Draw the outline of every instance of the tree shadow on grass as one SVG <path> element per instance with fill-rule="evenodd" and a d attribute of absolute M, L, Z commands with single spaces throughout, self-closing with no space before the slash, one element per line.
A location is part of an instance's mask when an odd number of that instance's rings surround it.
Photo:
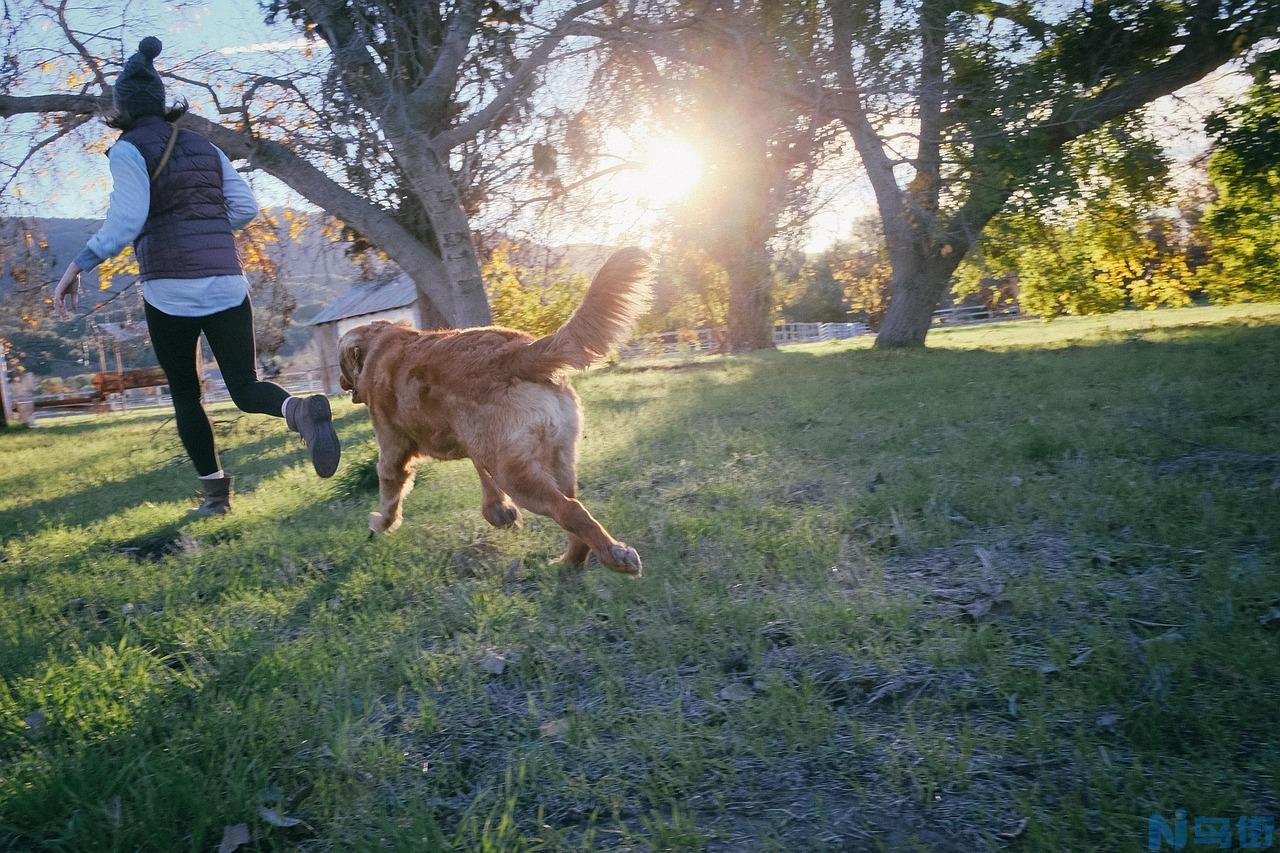
<path fill-rule="evenodd" d="M 253 700 L 245 694 L 244 684 L 289 633 L 306 630 L 318 614 L 325 613 L 336 590 L 362 564 L 365 536 L 354 534 L 346 559 L 333 560 L 302 598 L 285 613 L 240 636 L 232 645 L 215 651 L 148 642 L 127 624 L 90 643 L 114 642 L 123 634 L 174 674 L 163 689 L 148 694 L 145 701 L 131 709 L 131 719 L 123 731 L 93 741 L 77 741 L 53 724 L 38 733 L 33 745 L 24 749 L 18 735 L 0 738 L 0 756 L 15 760 L 20 752 L 37 751 L 46 753 L 47 770 L 10 794 L 0 826 L 0 839 L 17 846 L 87 849 L 103 845 L 117 849 L 173 849 L 180 846 L 206 847 L 220 839 L 224 823 L 255 822 L 257 805 L 264 803 L 285 812 L 287 806 L 265 798 L 281 763 L 289 761 L 287 738 L 263 745 L 264 751 L 282 750 L 276 757 L 244 752 L 244 739 L 262 737 L 261 732 L 222 727 L 223 749 L 187 752 L 178 745 L 219 740 L 220 717 Z M 146 783 L 146 776 L 160 776 L 172 784 L 157 801 L 155 785 Z M 190 714 L 199 696 L 222 695 L 223 701 L 203 704 L 198 715 Z M 146 811 L 150 823 L 137 824 L 138 810 Z M 5 675 L 15 683 L 22 675 L 10 672 Z M 272 519 L 248 525 L 248 529 L 276 521 Z M 243 777 L 226 775 L 232 770 L 245 772 Z M 238 592 L 234 586 L 223 589 L 225 595 Z M 261 827 L 254 836 L 266 840 Z M 217 598 L 200 603 L 216 606 Z"/>
<path fill-rule="evenodd" d="M 631 475 L 679 463 L 708 422 L 723 447 L 702 449 L 704 470 L 796 459 L 829 467 L 833 477 L 853 477 L 863 465 L 912 457 L 926 482 L 914 492 L 928 495 L 953 437 L 946 430 L 961 427 L 996 436 L 1020 462 L 1045 462 L 1071 444 L 1018 441 L 1029 414 L 1040 420 L 1029 428 L 1036 436 L 1068 424 L 1074 404 L 1103 406 L 1098 422 L 1129 430 L 1124 393 L 1135 388 L 1176 414 L 1188 404 L 1176 391 L 1150 389 L 1152 374 L 1205 373 L 1204 359 L 1223 355 L 1221 342 L 1118 343 L 1050 355 L 1039 351 L 894 353 L 840 352 L 815 365 L 813 352 L 774 353 L 724 362 L 725 377 L 699 370 L 706 380 L 676 388 L 662 403 L 662 417 L 637 423 L 635 406 L 592 401 L 588 387 L 587 428 L 625 427 L 630 443 L 586 462 L 584 474 L 595 486 L 582 495 L 590 506 L 603 488 L 631 476 L 613 499 L 634 504 L 632 529 L 612 531 L 626 539 L 643 530 L 644 515 L 667 502 L 664 483 Z M 205 703 L 192 718 L 195 691 L 173 685 L 138 711 L 130 731 L 80 750 L 74 763 L 50 772 L 17 796 L 6 820 L 21 842 L 71 844 L 118 836 L 115 846 L 158 847 L 175 839 L 161 835 L 148 843 L 144 826 L 115 826 L 99 805 L 130 781 L 115 769 L 139 755 L 155 756 L 134 771 L 188 779 L 193 788 L 172 799 L 180 805 L 126 801 L 162 832 L 184 826 L 183 845 L 207 846 L 218 838 L 219 824 L 248 818 L 239 810 L 277 771 L 302 777 L 325 761 L 344 768 L 350 785 L 367 786 L 356 757 L 327 758 L 298 731 L 248 731 L 224 743 L 206 733 L 219 714 L 249 720 L 249 709 L 293 696 L 244 686 L 272 650 L 291 640 L 287 628 L 313 625 L 333 594 L 369 554 L 357 535 L 349 549 L 335 557 L 327 574 L 280 620 L 257 627 L 216 656 L 222 667 L 195 690 L 220 696 L 217 708 Z M 827 818 L 814 818 L 813 835 L 906 847 L 913 834 L 940 849 L 976 849 L 981 839 L 964 834 L 975 824 L 990 833 L 992 817 L 960 802 L 933 813 L 914 804 L 900 808 L 892 830 L 881 799 L 850 791 L 848 752 L 818 761 L 780 762 L 791 773 L 757 789 L 725 788 L 723 776 L 700 778 L 682 795 L 687 803 L 735 802 L 734 806 L 697 813 L 700 824 L 735 829 L 743 839 L 764 830 L 758 812 L 763 801 L 787 810 L 792 802 L 777 792 L 796 791 L 797 802 L 822 790 Z M 654 531 L 645 585 L 673 584 L 676 594 L 630 597 L 633 621 L 609 627 L 621 647 L 630 648 L 628 631 L 663 630 L 679 622 L 698 584 L 721 580 Z M 476 791 L 500 787 L 502 773 L 538 742 L 531 737 L 512 745 L 504 734 L 501 754 L 467 772 Z M 881 704 L 832 707 L 833 716 L 874 717 L 873 733 L 897 731 L 902 708 L 892 695 Z M 699 726 L 725 725 L 717 744 L 758 729 L 729 704 L 713 718 L 688 717 Z M 883 752 L 864 744 L 852 773 L 882 783 Z M 761 646 L 760 626 L 753 623 L 711 639 L 750 650 Z M 1064 369 L 1087 378 L 1088 399 L 1065 400 L 1056 396 Z M 1232 338 L 1232 360 L 1265 346 L 1276 352 L 1274 330 L 1266 340 L 1253 333 Z M 683 682 L 692 698 L 697 677 L 727 678 L 711 659 L 692 672 L 665 673 Z M 185 811 L 200 796 L 220 805 L 199 816 Z M 164 745 L 198 741 L 206 748 L 189 756 Z M 1027 411 L 1028 388 L 1045 397 L 1046 410 Z M 652 697 L 626 695 L 627 706 L 653 710 Z M 1139 448 L 1145 459 L 1175 446 L 1167 442 Z M 704 484 L 694 466 L 688 486 L 695 501 Z M 751 778 L 763 784 L 777 767 L 769 764 Z M 1237 374 L 1246 360 L 1222 366 L 1227 379 Z M 886 796 L 904 802 L 910 797 L 886 784 Z M 324 670 L 316 676 L 323 686 L 340 677 Z M 792 849 L 804 849 L 803 837 L 785 835 Z M 697 512 L 714 521 L 716 506 L 699 506 Z M 876 497 L 900 488 L 892 477 Z M 115 789 L 102 784 L 104 777 L 123 780 Z M 522 810 L 514 817 L 521 823 L 534 820 Z M 843 495 L 867 491 L 854 484 Z M 736 548 L 754 547 L 740 536 Z M 786 832 L 810 831 L 794 823 Z M 211 744 L 226 751 L 207 755 Z M 247 771 L 247 779 L 225 777 Z"/>

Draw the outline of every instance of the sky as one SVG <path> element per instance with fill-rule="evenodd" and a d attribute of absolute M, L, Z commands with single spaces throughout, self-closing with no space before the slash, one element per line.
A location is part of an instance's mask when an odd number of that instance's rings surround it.
<path fill-rule="evenodd" d="M 123 15 L 122 41 L 131 53 L 142 36 L 157 35 L 166 45 L 157 63 L 162 70 L 181 70 L 182 63 L 196 59 L 213 60 L 241 71 L 275 71 L 283 64 L 308 61 L 302 52 L 307 43 L 289 23 L 268 25 L 256 0 L 222 0 L 216 3 L 163 4 L 146 1 L 112 8 L 112 16 Z M 640 161 L 643 168 L 601 182 L 590 190 L 604 214 L 585 222 L 548 213 L 528 220 L 525 226 L 544 243 L 613 243 L 640 240 L 660 222 L 665 212 L 696 180 L 698 153 L 676 137 L 653 138 L 637 132 L 614 131 L 606 141 L 615 156 Z M 43 171 L 34 162 L 9 191 L 19 202 L 19 210 L 34 215 L 97 218 L 105 212 L 110 183 L 105 156 L 84 152 L 68 141 L 52 154 Z M 1208 142 L 1201 128 L 1204 115 L 1248 86 L 1244 75 L 1219 72 L 1175 97 L 1163 99 L 1149 108 L 1156 132 L 1179 164 L 1174 176 L 1186 178 L 1194 172 L 1187 164 L 1206 150 Z M 799 242 L 805 249 L 816 252 L 849 235 L 855 220 L 874 212 L 874 200 L 853 154 L 823 168 L 817 176 L 813 216 L 807 236 Z M 270 175 L 252 171 L 248 176 L 264 206 L 311 206 Z M 104 150 L 116 133 L 95 121 L 81 131 L 82 138 L 94 140 Z M 170 96 L 185 95 L 207 116 L 207 107 L 198 88 L 169 81 Z M 0 152 L 9 160 L 16 145 L 25 145 L 18 122 L 10 122 Z M 48 26 L 43 32 L 26 34 L 27 47 L 38 46 L 42 38 L 57 43 L 62 35 Z M 82 27 L 103 20 L 99 11 L 78 22 Z"/>

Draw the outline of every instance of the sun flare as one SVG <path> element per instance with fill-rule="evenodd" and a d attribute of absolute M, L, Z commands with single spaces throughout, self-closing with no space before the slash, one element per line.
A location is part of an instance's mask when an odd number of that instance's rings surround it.
<path fill-rule="evenodd" d="M 638 170 L 628 173 L 624 189 L 625 193 L 650 208 L 665 208 L 683 199 L 693 191 L 701 179 L 703 165 L 702 158 L 694 147 L 685 141 L 672 137 L 653 139 L 642 146 L 635 159 L 639 166 Z"/>

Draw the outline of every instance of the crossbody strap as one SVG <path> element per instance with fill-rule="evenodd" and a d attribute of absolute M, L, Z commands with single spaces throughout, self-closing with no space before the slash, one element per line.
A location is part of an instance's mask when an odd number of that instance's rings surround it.
<path fill-rule="evenodd" d="M 154 182 L 167 164 L 176 142 L 179 131 L 176 121 L 173 125 L 169 139 L 157 166 L 150 177 L 150 181 Z"/>

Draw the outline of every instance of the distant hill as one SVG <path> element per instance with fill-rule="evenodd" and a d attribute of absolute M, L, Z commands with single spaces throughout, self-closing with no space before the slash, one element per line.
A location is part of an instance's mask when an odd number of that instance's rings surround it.
<path fill-rule="evenodd" d="M 328 239 L 317 221 L 315 226 L 303 227 L 297 231 L 295 240 L 282 239 L 268 250 L 286 277 L 286 284 L 298 303 L 297 319 L 302 322 L 361 277 L 361 268 L 345 254 L 349 244 Z M 14 286 L 11 267 L 21 252 L 25 234 L 29 231 L 36 243 L 36 253 L 46 260 L 46 279 L 51 286 L 66 264 L 75 258 L 100 225 L 100 221 L 87 219 L 33 218 L 21 220 L 0 220 L 0 299 Z M 84 298 L 95 302 L 107 297 L 108 291 L 100 290 L 96 271 L 83 276 Z M 112 289 L 123 286 L 130 279 L 118 275 Z M 318 218 L 315 214 L 295 213 L 298 217 Z M 42 241 L 48 248 L 39 248 Z"/>
<path fill-rule="evenodd" d="M 347 256 L 350 242 L 333 240 L 326 236 L 319 214 L 294 211 L 291 215 L 304 220 L 305 225 L 295 231 L 295 239 L 283 238 L 268 250 L 282 271 L 287 286 L 297 303 L 295 322 L 303 323 L 354 283 L 363 279 L 362 266 Z M 18 252 L 25 232 L 29 231 L 36 242 L 44 241 L 48 247 L 36 252 L 46 260 L 46 280 L 51 287 L 66 264 L 76 257 L 101 224 L 97 219 L 33 218 L 18 220 L 0 218 L 0 300 L 15 285 L 11 274 L 12 256 Z M 591 277 L 615 247 L 584 243 L 568 244 L 560 246 L 540 246 L 523 242 L 517 260 L 528 266 L 560 266 Z M 84 275 L 84 298 L 97 302 L 110 292 L 99 289 L 97 272 Z M 128 277 L 118 276 L 111 289 L 119 288 L 128 282 Z"/>

